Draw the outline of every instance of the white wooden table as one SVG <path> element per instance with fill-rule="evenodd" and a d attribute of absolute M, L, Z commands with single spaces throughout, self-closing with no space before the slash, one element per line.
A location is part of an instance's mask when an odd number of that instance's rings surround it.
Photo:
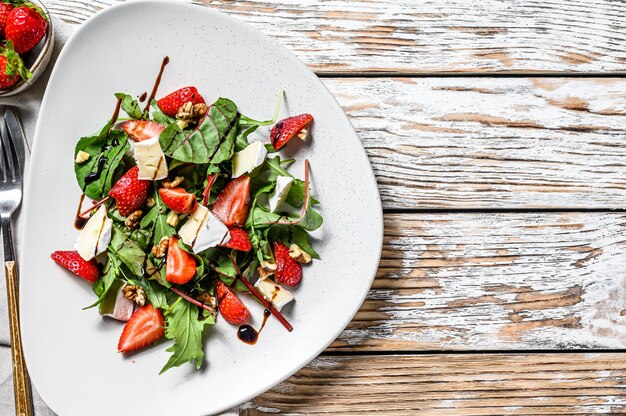
<path fill-rule="evenodd" d="M 317 72 L 343 106 L 362 139 L 376 173 L 385 210 L 385 245 L 377 279 L 358 316 L 326 352 L 286 382 L 239 408 L 240 415 L 289 414 L 378 415 L 437 414 L 486 415 L 626 413 L 626 177 L 626 2 L 601 0 L 481 0 L 342 0 L 324 1 L 302 0 L 196 1 L 242 19 L 290 49 Z M 51 13 L 77 25 L 113 0 L 47 0 Z"/>

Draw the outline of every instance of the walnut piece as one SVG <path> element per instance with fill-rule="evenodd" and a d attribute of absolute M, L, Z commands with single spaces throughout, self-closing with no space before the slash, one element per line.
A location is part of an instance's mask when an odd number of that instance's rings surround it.
<path fill-rule="evenodd" d="M 177 214 L 173 211 L 169 211 L 171 212 L 169 213 L 166 221 L 170 226 L 175 227 L 177 226 L 179 222 L 179 218 Z"/>
<path fill-rule="evenodd" d="M 185 122 L 197 122 L 201 118 L 207 113 L 208 109 L 207 105 L 203 103 L 199 103 L 194 105 L 191 101 L 188 101 L 179 108 L 176 115 L 177 120 Z"/>
<path fill-rule="evenodd" d="M 141 286 L 133 285 L 127 285 L 121 290 L 125 298 L 134 302 L 141 306 L 145 306 L 146 298 L 145 292 Z"/>
<path fill-rule="evenodd" d="M 169 189 L 174 188 L 178 186 L 184 181 L 184 177 L 182 176 L 178 176 L 171 180 L 165 181 L 162 183 L 165 188 Z"/>
<path fill-rule="evenodd" d="M 197 300 L 203 304 L 212 308 L 216 308 L 217 304 L 216 298 L 208 293 L 204 292 L 197 297 Z"/>
<path fill-rule="evenodd" d="M 304 127 L 306 128 L 302 128 L 297 134 L 297 136 L 300 140 L 305 141 L 309 138 L 310 134 L 310 131 L 308 127 Z"/>
<path fill-rule="evenodd" d="M 193 110 L 193 115 L 194 119 L 198 119 L 202 117 L 206 114 L 208 110 L 208 106 L 204 103 L 199 103 L 194 105 Z"/>
<path fill-rule="evenodd" d="M 153 247 L 151 251 L 152 254 L 157 258 L 161 258 L 165 256 L 167 252 L 169 242 L 169 238 L 164 236 L 165 237 L 162 237 L 158 244 Z"/>
<path fill-rule="evenodd" d="M 125 225 L 131 229 L 135 229 L 139 227 L 141 220 L 142 215 L 143 217 L 143 211 L 141 210 L 137 210 L 129 215 L 126 219 L 125 221 Z"/>
<path fill-rule="evenodd" d="M 262 280 L 264 280 L 275 273 L 276 269 L 276 264 L 267 262 L 268 261 L 261 261 L 260 266 L 257 270 L 260 278 Z"/>
<path fill-rule="evenodd" d="M 90 154 L 81 150 L 77 153 L 75 161 L 77 164 L 81 164 L 85 162 L 90 159 Z"/>
<path fill-rule="evenodd" d="M 153 207 L 156 203 L 153 197 L 148 197 L 146 201 L 146 206 L 149 208 Z"/>
<path fill-rule="evenodd" d="M 300 263 L 307 263 L 311 262 L 312 259 L 310 255 L 305 252 L 298 246 L 296 244 L 292 244 L 290 247 L 289 253 L 290 257 Z"/>

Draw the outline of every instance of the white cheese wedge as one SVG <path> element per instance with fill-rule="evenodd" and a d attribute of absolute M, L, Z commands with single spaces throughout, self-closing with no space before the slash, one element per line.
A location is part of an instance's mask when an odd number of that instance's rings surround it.
<path fill-rule="evenodd" d="M 83 259 L 88 261 L 106 250 L 111 240 L 112 220 L 107 217 L 106 208 L 103 204 L 98 209 L 94 215 L 88 220 L 81 232 L 75 244 L 75 248 Z"/>
<path fill-rule="evenodd" d="M 281 207 L 281 206 L 286 200 L 293 182 L 293 178 L 284 176 L 278 176 L 276 182 L 276 186 L 273 194 L 269 198 L 269 204 L 271 212 L 274 212 Z"/>
<path fill-rule="evenodd" d="M 268 279 L 263 280 L 259 279 L 254 285 L 263 296 L 267 300 L 273 303 L 275 307 L 279 310 L 294 299 L 293 294 L 279 285 Z"/>
<path fill-rule="evenodd" d="M 267 154 L 267 150 L 263 144 L 257 141 L 250 144 L 244 149 L 234 154 L 232 160 L 232 177 L 236 178 L 246 173 L 249 173 L 264 162 Z"/>
<path fill-rule="evenodd" d="M 100 313 L 104 316 L 110 317 L 117 320 L 127 322 L 131 317 L 135 308 L 135 303 L 124 296 L 123 289 L 126 285 L 122 283 L 118 285 L 114 283 L 115 286 L 111 287 L 110 291 L 100 305 Z"/>
<path fill-rule="evenodd" d="M 226 226 L 209 211 L 209 209 L 202 205 L 198 205 L 195 211 L 189 217 L 178 233 L 185 243 L 191 246 L 194 252 L 198 253 L 208 248 L 223 244 L 229 241 L 230 235 Z"/>
<path fill-rule="evenodd" d="M 138 179 L 143 180 L 156 180 L 165 179 L 168 175 L 168 169 L 164 154 L 159 143 L 159 136 L 152 137 L 154 138 L 134 143 L 134 158 L 137 164 L 139 170 Z"/>
<path fill-rule="evenodd" d="M 180 229 L 179 234 L 185 244 L 192 246 L 196 239 L 200 230 L 207 220 L 209 213 L 209 209 L 202 205 L 198 204 L 196 210 L 192 212 L 187 220 Z"/>
<path fill-rule="evenodd" d="M 227 243 L 230 239 L 230 235 L 227 227 L 209 211 L 206 222 L 202 226 L 192 247 L 194 253 L 198 253 L 212 247 Z"/>

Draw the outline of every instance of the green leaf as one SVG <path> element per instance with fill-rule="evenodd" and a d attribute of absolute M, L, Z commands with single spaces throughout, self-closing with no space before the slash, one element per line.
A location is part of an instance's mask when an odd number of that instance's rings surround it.
<path fill-rule="evenodd" d="M 309 200 L 308 208 L 303 218 L 297 225 L 305 230 L 309 231 L 313 231 L 322 226 L 323 220 L 322 216 L 314 209 L 311 206 L 310 202 Z"/>
<path fill-rule="evenodd" d="M 143 276 L 143 271 L 144 263 L 146 260 L 146 255 L 136 242 L 135 242 L 117 226 L 113 224 L 112 229 L 112 237 L 109 249 L 115 253 L 126 267 L 136 276 Z"/>
<path fill-rule="evenodd" d="M 214 269 L 219 272 L 218 276 L 225 284 L 229 286 L 233 283 L 237 276 L 236 271 L 230 259 L 227 255 L 222 255 L 218 260 L 218 266 Z"/>
<path fill-rule="evenodd" d="M 302 250 L 308 254 L 313 258 L 319 259 L 320 257 L 318 253 L 314 250 L 310 244 L 309 239 L 308 233 L 300 227 L 296 226 L 292 228 L 292 238 L 291 242 L 299 246 Z"/>
<path fill-rule="evenodd" d="M 234 151 L 234 142 L 237 131 L 237 107 L 232 101 L 224 98 L 219 98 L 214 104 L 210 106 L 206 116 L 201 121 L 197 127 L 190 133 L 182 132 L 175 123 L 167 127 L 160 136 L 160 144 L 165 154 L 177 160 L 194 163 L 210 163 L 217 164 L 230 159 Z"/>
<path fill-rule="evenodd" d="M 116 278 L 119 276 L 121 263 L 119 259 L 111 253 L 107 253 L 107 260 L 104 266 L 102 275 L 94 284 L 93 289 L 98 298 L 98 300 L 93 304 L 83 309 L 88 309 L 96 306 L 100 304 L 109 292 Z"/>
<path fill-rule="evenodd" d="M 250 134 L 258 129 L 258 126 L 254 125 L 243 128 L 239 128 L 235 141 L 235 151 L 240 151 L 246 148 L 249 144 L 248 139 L 247 139 Z"/>
<path fill-rule="evenodd" d="M 155 190 L 153 197 L 155 204 L 142 219 L 140 224 L 140 228 L 145 229 L 152 229 L 152 241 L 153 245 L 158 244 L 163 237 L 169 237 L 175 233 L 175 228 L 167 223 L 168 209 L 162 201 L 159 193 Z"/>
<path fill-rule="evenodd" d="M 304 195 L 305 185 L 304 181 L 298 179 L 294 179 L 290 188 L 286 201 L 288 204 L 296 208 L 301 207 L 304 201 Z M 310 204 L 315 205 L 320 203 L 316 199 L 309 195 Z"/>
<path fill-rule="evenodd" d="M 167 115 L 160 110 L 157 104 L 157 101 L 153 99 L 151 102 L 151 107 L 153 108 L 152 115 L 153 120 L 159 124 L 164 126 L 168 126 L 171 124 L 176 122 L 176 119 Z"/>
<path fill-rule="evenodd" d="M 78 183 L 80 187 L 88 197 L 97 200 L 104 198 L 108 193 L 112 186 L 114 179 L 116 179 L 116 171 L 129 147 L 128 138 L 124 132 L 112 130 L 107 136 L 108 123 L 103 129 L 99 135 L 95 136 L 81 138 L 76 145 L 74 155 L 75 158 L 79 151 L 87 152 L 91 157 L 85 162 L 81 163 L 75 163 L 75 172 Z M 99 176 L 94 180 L 90 182 L 86 180 L 87 176 L 93 173 L 97 175 L 99 171 Z"/>
<path fill-rule="evenodd" d="M 199 320 L 199 312 L 198 307 L 180 298 L 178 299 L 166 313 L 166 330 L 165 334 L 166 338 L 174 340 L 174 344 L 166 350 L 173 354 L 159 373 L 161 374 L 171 368 L 176 367 L 188 362 L 195 361 L 197 370 L 201 368 L 204 357 L 202 341 L 204 328 L 207 325 L 214 325 L 215 322 L 212 316 L 203 314 L 203 319 Z"/>
<path fill-rule="evenodd" d="M 139 103 L 135 100 L 129 95 L 122 93 L 116 93 L 115 97 L 122 100 L 121 107 L 131 118 L 138 119 L 143 119 L 143 112 L 140 108 Z"/>
<path fill-rule="evenodd" d="M 145 292 L 149 303 L 155 308 L 160 308 L 165 310 L 169 307 L 167 299 L 167 294 L 166 290 L 164 286 L 160 285 L 153 281 L 145 279 L 141 279 L 137 284 L 141 285 Z"/>

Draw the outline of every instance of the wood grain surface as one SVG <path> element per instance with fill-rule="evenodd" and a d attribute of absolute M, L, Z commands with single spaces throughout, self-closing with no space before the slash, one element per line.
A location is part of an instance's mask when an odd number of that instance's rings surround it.
<path fill-rule="evenodd" d="M 390 73 L 421 74 L 467 72 L 523 72 L 626 71 L 626 25 L 623 18 L 626 8 L 624 2 L 611 0 L 583 1 L 536 0 L 513 2 L 506 0 L 449 0 L 444 2 L 436 0 L 338 0 L 332 1 L 300 0 L 267 1 L 263 0 L 200 0 L 195 2 L 238 17 L 285 46 L 319 73 L 329 74 L 350 73 Z M 101 8 L 117 2 L 113 0 L 46 0 L 49 10 L 66 21 L 80 23 Z"/>
<path fill-rule="evenodd" d="M 418 214 L 386 214 L 384 249 L 378 274 L 368 297 L 357 316 L 332 346 L 333 351 L 438 350 L 442 349 L 463 350 L 626 348 L 626 288 L 626 214 L 608 213 L 462 213 Z"/>
<path fill-rule="evenodd" d="M 383 416 L 426 415 L 530 415 L 549 414 L 554 415 L 625 414 L 626 400 L 624 381 L 626 377 L 626 362 L 621 354 L 443 354 L 438 355 L 319 357 L 304 369 L 272 390 L 241 406 L 239 410 L 241 416 L 254 416 L 283 414 L 296 415 L 363 415 L 374 414 Z"/>
<path fill-rule="evenodd" d="M 626 78 L 351 78 L 323 80 L 344 108 L 366 147 L 377 177 L 385 208 L 419 209 L 464 208 L 486 209 L 505 208 L 623 208 L 626 197 L 624 170 L 626 163 Z"/>

